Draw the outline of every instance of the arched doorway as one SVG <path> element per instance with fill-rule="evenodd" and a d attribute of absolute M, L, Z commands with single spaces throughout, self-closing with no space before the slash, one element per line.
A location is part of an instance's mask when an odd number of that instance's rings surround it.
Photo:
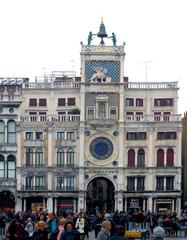
<path fill-rule="evenodd" d="M 11 211 L 15 209 L 15 198 L 12 192 L 8 191 L 3 191 L 1 192 L 0 193 L 0 209 L 4 212 Z"/>
<path fill-rule="evenodd" d="M 103 177 L 99 177 L 94 179 L 88 184 L 88 185 L 87 189 L 86 208 L 88 212 L 93 213 L 97 213 L 97 211 L 105 211 L 109 212 L 114 211 L 114 193 L 115 189 L 113 183 L 108 179 Z"/>

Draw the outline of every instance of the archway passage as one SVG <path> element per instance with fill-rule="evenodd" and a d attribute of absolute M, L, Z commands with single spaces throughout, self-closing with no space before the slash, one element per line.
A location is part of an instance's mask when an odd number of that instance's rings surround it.
<path fill-rule="evenodd" d="M 0 209 L 4 212 L 13 211 L 15 208 L 15 198 L 13 194 L 14 193 L 12 193 L 9 191 L 3 191 L 1 192 L 0 193 Z"/>
<path fill-rule="evenodd" d="M 109 180 L 107 178 L 101 177 L 99 177 L 94 179 L 88 184 L 87 191 L 87 197 L 86 201 L 87 209 L 88 212 L 97 214 L 100 211 L 105 211 L 109 212 L 114 211 L 114 193 L 115 189 L 113 183 Z"/>

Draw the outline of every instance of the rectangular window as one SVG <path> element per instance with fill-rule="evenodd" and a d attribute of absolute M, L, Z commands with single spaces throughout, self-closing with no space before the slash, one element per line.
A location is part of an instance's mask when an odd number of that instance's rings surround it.
<path fill-rule="evenodd" d="M 157 135 L 157 139 L 160 140 L 165 140 L 168 139 L 166 140 L 172 139 L 176 139 L 177 137 L 177 133 L 175 132 L 158 132 Z"/>
<path fill-rule="evenodd" d="M 159 99 L 154 99 L 154 105 L 155 107 L 166 106 L 173 106 L 173 99 L 171 98 L 163 98 Z"/>
<path fill-rule="evenodd" d="M 33 140 L 33 132 L 26 132 L 25 137 L 26 140 Z"/>
<path fill-rule="evenodd" d="M 163 120 L 165 121 L 169 121 L 170 119 L 170 112 L 164 112 L 163 115 L 164 113 Z"/>
<path fill-rule="evenodd" d="M 145 177 L 137 177 L 137 190 L 143 191 L 144 189 L 145 191 L 144 182 Z"/>
<path fill-rule="evenodd" d="M 65 98 L 59 98 L 58 101 L 58 106 L 65 106 Z"/>
<path fill-rule="evenodd" d="M 57 139 L 64 140 L 65 138 L 65 132 L 57 132 Z"/>
<path fill-rule="evenodd" d="M 37 99 L 35 98 L 30 98 L 29 101 L 29 106 L 33 107 L 36 106 L 37 106 Z"/>
<path fill-rule="evenodd" d="M 88 119 L 94 119 L 94 107 L 88 107 L 88 111 L 87 109 L 88 113 Z"/>
<path fill-rule="evenodd" d="M 33 177 L 26 177 L 26 189 L 31 190 L 33 189 Z"/>
<path fill-rule="evenodd" d="M 146 140 L 146 132 L 138 132 L 137 135 L 137 139 L 140 140 Z"/>
<path fill-rule="evenodd" d="M 135 140 L 137 137 L 137 133 L 135 132 L 127 132 L 127 140 Z"/>
<path fill-rule="evenodd" d="M 4 178 L 5 176 L 5 164 L 4 160 L 2 161 L 0 161 L 0 178 Z"/>
<path fill-rule="evenodd" d="M 75 106 L 75 98 L 68 98 L 68 106 Z"/>
<path fill-rule="evenodd" d="M 161 118 L 161 112 L 154 112 L 154 121 L 159 122 L 160 122 Z"/>
<path fill-rule="evenodd" d="M 35 135 L 35 140 L 43 140 L 43 132 L 36 132 Z"/>
<path fill-rule="evenodd" d="M 143 105 L 143 99 L 139 98 L 137 98 L 136 101 L 136 106 L 138 107 L 142 107 Z"/>
<path fill-rule="evenodd" d="M 44 177 L 42 176 L 37 176 L 35 179 L 35 186 L 36 190 L 39 190 L 44 188 Z"/>
<path fill-rule="evenodd" d="M 132 98 L 127 98 L 126 101 L 126 106 L 134 106 L 134 99 Z"/>
<path fill-rule="evenodd" d="M 45 98 L 40 98 L 39 101 L 39 106 L 47 106 L 47 102 Z"/>
<path fill-rule="evenodd" d="M 146 138 L 146 132 L 127 132 L 127 140 L 145 140 Z"/>
<path fill-rule="evenodd" d="M 156 190 L 159 191 L 163 191 L 164 189 L 164 177 L 156 177 Z"/>
<path fill-rule="evenodd" d="M 127 177 L 127 191 L 135 191 L 135 177 Z"/>
<path fill-rule="evenodd" d="M 15 178 L 16 177 L 15 172 L 16 174 L 15 169 L 16 171 L 16 166 L 15 161 L 8 161 L 7 168 L 7 174 L 8 178 Z"/>
<path fill-rule="evenodd" d="M 116 119 L 117 112 L 116 107 L 111 107 L 110 110 L 110 118 L 112 119 Z"/>
<path fill-rule="evenodd" d="M 70 176 L 71 177 L 67 177 L 66 182 L 66 190 L 73 190 L 74 188 L 74 177 Z"/>
<path fill-rule="evenodd" d="M 73 132 L 67 132 L 67 140 L 74 140 L 75 138 L 75 133 Z"/>
<path fill-rule="evenodd" d="M 166 177 L 166 190 L 170 191 L 173 190 L 174 190 L 174 177 L 172 176 L 168 176 L 170 177 Z"/>
<path fill-rule="evenodd" d="M 57 177 L 57 189 L 60 190 L 64 190 L 65 189 L 64 178 L 65 177 Z"/>

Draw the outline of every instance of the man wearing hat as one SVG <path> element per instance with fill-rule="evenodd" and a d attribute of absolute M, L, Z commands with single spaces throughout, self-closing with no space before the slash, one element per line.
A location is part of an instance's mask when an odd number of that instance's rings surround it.
<path fill-rule="evenodd" d="M 165 235 L 165 230 L 160 226 L 158 226 L 154 228 L 153 231 L 152 240 L 164 240 L 164 238 L 166 234 Z"/>

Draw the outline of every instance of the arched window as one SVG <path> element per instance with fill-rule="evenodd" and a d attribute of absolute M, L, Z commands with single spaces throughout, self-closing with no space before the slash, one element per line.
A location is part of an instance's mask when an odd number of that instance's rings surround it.
<path fill-rule="evenodd" d="M 0 178 L 4 178 L 5 176 L 5 165 L 4 156 L 2 155 L 0 155 Z"/>
<path fill-rule="evenodd" d="M 158 149 L 157 154 L 157 167 L 164 167 L 164 150 L 162 149 Z"/>
<path fill-rule="evenodd" d="M 144 149 L 140 149 L 138 150 L 137 163 L 137 167 L 144 167 L 145 165 L 145 153 Z"/>
<path fill-rule="evenodd" d="M 12 144 L 10 143 L 16 143 L 16 126 L 15 121 L 10 120 L 8 123 L 7 128 L 8 132 L 7 135 L 8 139 L 8 143 Z"/>
<path fill-rule="evenodd" d="M 26 166 L 30 166 L 33 165 L 33 150 L 29 148 L 29 149 L 26 150 Z"/>
<path fill-rule="evenodd" d="M 44 164 L 43 159 L 43 150 L 41 148 L 37 148 L 35 152 L 35 165 L 40 165 Z"/>
<path fill-rule="evenodd" d="M 3 144 L 5 141 L 5 129 L 4 122 L 2 121 L 0 121 L 0 144 Z"/>
<path fill-rule="evenodd" d="M 74 165 L 74 150 L 72 148 L 68 148 L 67 153 L 67 165 L 70 166 Z"/>
<path fill-rule="evenodd" d="M 57 150 L 57 165 L 62 166 L 66 165 L 65 164 L 65 154 L 63 149 L 61 148 Z"/>
<path fill-rule="evenodd" d="M 135 153 L 134 149 L 129 149 L 128 152 L 128 167 L 135 167 Z"/>
<path fill-rule="evenodd" d="M 167 167 L 173 167 L 174 165 L 174 150 L 170 148 L 170 149 L 167 150 Z"/>
<path fill-rule="evenodd" d="M 10 178 L 15 178 L 16 176 L 16 161 L 15 156 L 11 155 L 9 155 L 7 159 L 7 177 Z"/>

